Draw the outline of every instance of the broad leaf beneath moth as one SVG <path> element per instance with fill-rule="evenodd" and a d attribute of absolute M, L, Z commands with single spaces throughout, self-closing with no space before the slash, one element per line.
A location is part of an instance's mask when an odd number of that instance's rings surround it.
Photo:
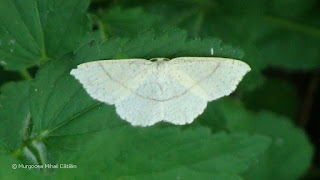
<path fill-rule="evenodd" d="M 114 104 L 118 115 L 123 119 L 135 126 L 150 126 L 160 121 L 164 121 L 179 125 L 191 123 L 196 117 L 202 114 L 207 105 L 207 102 L 226 96 L 233 92 L 245 74 L 251 70 L 247 64 L 241 61 L 231 59 L 223 58 L 189 57 L 179 57 L 171 60 L 164 58 L 155 58 L 150 60 L 140 59 L 104 60 L 96 61 L 80 64 L 77 68 L 72 70 L 70 74 L 80 81 L 80 82 L 91 97 L 107 104 Z"/>

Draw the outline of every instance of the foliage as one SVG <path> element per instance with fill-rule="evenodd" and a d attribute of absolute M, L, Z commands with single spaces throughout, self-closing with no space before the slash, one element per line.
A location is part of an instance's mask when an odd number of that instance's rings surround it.
<path fill-rule="evenodd" d="M 311 164 L 314 149 L 306 133 L 294 124 L 299 110 L 299 96 L 297 87 L 286 79 L 271 78 L 263 73 L 265 69 L 277 68 L 284 72 L 301 70 L 311 71 L 320 65 L 319 43 L 320 29 L 316 19 L 320 17 L 319 11 L 314 7 L 316 1 L 288 0 L 247 2 L 232 0 L 223 1 L 199 0 L 146 1 L 142 0 L 121 0 L 115 1 L 93 0 L 88 11 L 89 0 L 0 0 L 0 101 L 0 179 L 197 179 L 299 179 L 306 173 Z M 92 99 L 75 79 L 68 73 L 80 63 L 104 59 L 141 58 L 165 57 L 171 58 L 180 56 L 226 57 L 243 60 L 253 69 L 240 84 L 235 93 L 231 96 L 209 103 L 207 109 L 191 125 L 177 126 L 161 122 L 149 128 L 133 127 L 115 114 L 115 108 Z M 40 170 L 23 168 L 13 169 L 12 164 L 42 165 L 47 164 L 74 164 L 78 167 L 74 169 L 56 169 L 44 168 Z M 19 82 L 9 82 L 23 79 Z"/>
<path fill-rule="evenodd" d="M 80 1 L 74 0 L 66 2 L 61 0 L 47 0 L 43 1 L 27 0 L 16 0 L 18 1 L 0 0 L 0 22 L 1 26 L 0 31 L 1 42 L 0 57 L 5 68 L 11 70 L 18 70 L 39 64 L 49 59 L 58 58 L 62 56 L 63 54 L 74 50 L 89 40 L 91 32 L 90 27 L 90 22 L 85 12 L 88 5 L 88 1 Z"/>

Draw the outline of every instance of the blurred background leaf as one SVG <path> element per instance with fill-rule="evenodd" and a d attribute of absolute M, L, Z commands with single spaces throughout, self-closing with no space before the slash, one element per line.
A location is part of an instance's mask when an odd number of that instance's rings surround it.
<path fill-rule="evenodd" d="M 251 179 L 258 179 L 262 177 L 266 179 L 300 179 L 302 176 L 310 166 L 313 156 L 313 146 L 303 130 L 296 128 L 292 121 L 284 116 L 280 116 L 270 112 L 264 111 L 258 113 L 254 113 L 246 109 L 244 105 L 240 101 L 229 98 L 225 98 L 214 102 L 209 106 L 207 111 L 199 118 L 201 124 L 213 128 L 212 130 L 217 131 L 214 125 L 218 122 L 223 125 L 223 129 L 232 132 L 248 132 L 260 134 L 272 138 L 272 145 L 264 155 L 254 163 L 251 170 L 246 172 L 246 178 Z"/>
<path fill-rule="evenodd" d="M 272 113 L 263 112 L 258 114 L 255 121 L 252 125 L 254 128 L 254 132 L 257 133 L 266 135 L 272 138 L 273 142 L 270 149 L 265 154 L 265 156 L 260 159 L 259 165 L 254 167 L 252 171 L 248 171 L 248 179 L 258 179 L 263 176 L 266 180 L 267 179 L 292 180 L 301 178 L 306 171 L 309 167 L 312 160 L 313 148 L 307 137 L 303 131 L 294 126 L 290 120 L 284 117 L 278 116 Z"/>
<path fill-rule="evenodd" d="M 135 35 L 139 32 L 144 29 L 147 29 L 153 27 L 157 24 L 156 23 L 160 22 L 160 17 L 149 13 L 147 13 L 141 8 L 133 8 L 123 9 L 119 7 L 115 7 L 110 9 L 106 12 L 102 11 L 101 14 L 100 20 L 101 26 L 106 34 L 111 35 L 127 36 L 131 36 Z"/>

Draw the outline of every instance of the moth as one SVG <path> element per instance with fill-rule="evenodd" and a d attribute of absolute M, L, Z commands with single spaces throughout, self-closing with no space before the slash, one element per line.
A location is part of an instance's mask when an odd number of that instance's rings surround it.
<path fill-rule="evenodd" d="M 179 57 L 170 60 L 166 58 L 138 59 L 102 60 L 84 63 L 79 65 L 70 72 L 82 85 L 86 91 L 92 98 L 110 105 L 115 105 L 117 114 L 123 119 L 135 126 L 151 126 L 158 122 L 163 121 L 178 125 L 190 124 L 197 117 L 204 112 L 208 102 L 215 100 L 228 95 L 232 93 L 243 78 L 245 74 L 251 70 L 248 64 L 241 61 L 232 59 L 216 57 Z"/>

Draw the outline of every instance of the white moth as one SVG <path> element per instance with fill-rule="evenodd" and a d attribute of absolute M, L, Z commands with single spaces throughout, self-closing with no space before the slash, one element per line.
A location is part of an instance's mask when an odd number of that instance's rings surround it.
<path fill-rule="evenodd" d="M 164 58 L 156 58 L 148 60 L 144 59 L 101 60 L 80 64 L 77 68 L 72 70 L 70 74 L 80 81 L 84 88 L 91 97 L 99 101 L 110 105 L 114 104 L 118 115 L 123 119 L 135 126 L 150 126 L 158 122 L 163 121 L 169 122 L 177 125 L 181 125 L 190 123 L 203 112 L 209 102 L 228 95 L 233 92 L 246 73 L 250 71 L 250 67 L 246 63 L 236 60 L 224 58 L 188 57 L 179 57 L 171 60 Z"/>

